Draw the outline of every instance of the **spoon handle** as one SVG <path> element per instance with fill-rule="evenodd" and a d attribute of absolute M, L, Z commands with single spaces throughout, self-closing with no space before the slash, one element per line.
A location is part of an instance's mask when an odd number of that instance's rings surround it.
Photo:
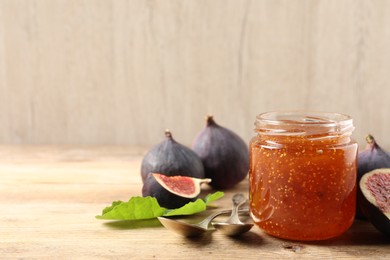
<path fill-rule="evenodd" d="M 224 210 L 222 211 L 216 212 L 210 215 L 200 222 L 197 225 L 201 227 L 201 228 L 208 229 L 208 227 L 212 220 L 217 217 L 221 215 L 228 214 L 232 212 L 231 210 Z M 245 213 L 249 211 L 248 209 L 243 209 L 245 210 L 240 210 L 240 212 L 244 212 Z M 238 212 L 235 213 L 238 214 Z"/>
<path fill-rule="evenodd" d="M 236 194 L 232 197 L 233 207 L 237 207 L 239 205 L 243 202 L 246 202 L 247 200 L 245 196 L 241 193 L 237 193 L 239 194 Z"/>
<path fill-rule="evenodd" d="M 243 194 L 241 193 L 234 195 L 232 199 L 233 203 L 233 207 L 231 213 L 231 215 L 227 221 L 229 223 L 235 223 L 237 224 L 242 223 L 238 216 L 238 211 L 240 206 L 241 206 L 247 202 L 247 200 Z"/>

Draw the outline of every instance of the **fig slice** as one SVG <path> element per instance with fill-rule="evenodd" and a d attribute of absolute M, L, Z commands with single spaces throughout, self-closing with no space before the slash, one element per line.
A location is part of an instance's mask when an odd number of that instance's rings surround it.
<path fill-rule="evenodd" d="M 369 172 L 363 175 L 359 183 L 359 188 L 360 186 L 358 197 L 360 208 L 363 214 L 377 229 L 385 234 L 390 237 L 390 168 L 385 168 L 381 169 L 377 169 Z"/>
<path fill-rule="evenodd" d="M 199 195 L 201 191 L 201 187 L 200 187 L 202 183 L 211 183 L 211 179 L 208 178 L 204 179 L 194 178 L 186 176 L 167 176 L 163 174 L 157 173 L 152 173 L 153 176 L 160 185 L 170 192 L 181 197 L 188 198 L 194 198 Z"/>

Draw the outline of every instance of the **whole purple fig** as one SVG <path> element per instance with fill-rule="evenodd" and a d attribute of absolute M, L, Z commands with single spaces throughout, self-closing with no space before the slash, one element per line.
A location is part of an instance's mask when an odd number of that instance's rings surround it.
<path fill-rule="evenodd" d="M 386 151 L 381 148 L 377 143 L 375 139 L 371 134 L 366 137 L 367 144 L 366 149 L 358 154 L 357 180 L 357 184 L 359 182 L 363 175 L 376 169 L 385 168 L 390 168 L 390 154 Z M 361 212 L 359 201 L 357 201 L 356 218 L 361 219 L 366 219 L 364 215 Z M 357 186 L 358 193 L 360 193 L 360 188 L 358 184 Z"/>
<path fill-rule="evenodd" d="M 153 177 L 153 173 L 159 173 L 168 176 L 185 176 L 203 179 L 205 175 L 202 162 L 196 153 L 189 148 L 179 143 L 174 140 L 170 131 L 166 129 L 165 133 L 166 139 L 154 147 L 144 156 L 141 165 L 141 175 L 143 183 L 142 194 L 144 197 L 149 196 L 155 197 L 162 207 L 173 208 L 180 207 L 187 203 L 196 199 L 197 198 L 187 198 L 176 195 L 170 192 L 158 183 L 156 179 Z"/>
<path fill-rule="evenodd" d="M 207 116 L 206 121 L 206 126 L 198 135 L 194 141 L 192 148 L 198 154 L 202 161 L 204 166 L 206 178 L 211 178 L 212 180 L 210 184 L 213 188 L 222 189 L 232 188 L 246 177 L 249 169 L 249 152 L 247 144 L 236 134 L 232 131 L 219 125 L 214 121 L 212 116 Z"/>
<path fill-rule="evenodd" d="M 141 164 L 141 173 L 142 181 L 144 182 L 150 173 L 160 173 L 169 176 L 179 175 L 193 177 L 202 179 L 205 175 L 203 165 L 197 154 L 189 148 L 179 143 L 174 140 L 170 131 L 166 129 L 165 134 L 165 140 L 155 146 L 150 150 L 147 153 L 144 157 Z"/>
<path fill-rule="evenodd" d="M 377 143 L 375 139 L 371 134 L 366 137 L 367 144 L 366 149 L 358 154 L 358 173 L 357 171 L 358 182 L 362 176 L 366 173 L 373 170 L 380 168 L 390 168 L 390 154 L 386 151 L 381 148 Z"/>

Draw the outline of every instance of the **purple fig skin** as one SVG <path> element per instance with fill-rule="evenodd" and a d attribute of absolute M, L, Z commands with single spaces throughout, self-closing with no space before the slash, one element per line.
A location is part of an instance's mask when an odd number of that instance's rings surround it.
<path fill-rule="evenodd" d="M 202 162 L 196 153 L 189 148 L 179 143 L 174 140 L 170 131 L 166 129 L 165 133 L 166 139 L 154 147 L 145 155 L 141 164 L 141 175 L 143 183 L 142 192 L 142 197 L 151 196 L 156 198 L 160 206 L 171 209 L 180 207 L 191 201 L 195 200 L 193 199 L 184 198 L 170 192 L 160 185 L 151 173 L 158 173 L 170 176 L 178 175 L 198 178 L 203 179 L 205 175 Z"/>
<path fill-rule="evenodd" d="M 166 129 L 165 134 L 165 140 L 153 147 L 144 157 L 141 164 L 141 173 L 142 181 L 144 182 L 150 173 L 157 172 L 169 176 L 181 175 L 203 179 L 205 175 L 202 162 L 196 153 L 189 148 L 179 143 L 174 140 L 170 131 Z"/>
<path fill-rule="evenodd" d="M 367 142 L 366 149 L 358 154 L 358 181 L 360 181 L 360 178 L 366 173 L 373 170 L 381 168 L 390 168 L 390 154 L 379 146 L 376 141 L 372 135 L 368 135 L 366 138 Z"/>
<path fill-rule="evenodd" d="M 206 126 L 198 135 L 194 141 L 192 148 L 198 155 L 201 159 L 203 163 L 205 171 L 205 177 L 212 179 L 210 184 L 213 188 L 220 189 L 226 189 L 231 188 L 243 180 L 244 180 L 248 173 L 249 167 L 249 150 L 247 144 L 236 134 L 230 130 L 219 125 L 214 121 L 212 116 L 208 116 Z"/>
<path fill-rule="evenodd" d="M 357 168 L 357 184 L 364 174 L 373 170 L 381 168 L 390 168 L 390 154 L 386 151 L 381 148 L 377 143 L 375 139 L 372 135 L 368 135 L 366 138 L 367 143 L 366 147 L 364 151 L 358 153 Z M 356 218 L 364 220 L 367 218 L 362 214 L 360 207 L 360 203 L 361 202 L 357 201 L 356 214 Z M 357 186 L 358 194 L 360 188 L 358 184 Z"/>

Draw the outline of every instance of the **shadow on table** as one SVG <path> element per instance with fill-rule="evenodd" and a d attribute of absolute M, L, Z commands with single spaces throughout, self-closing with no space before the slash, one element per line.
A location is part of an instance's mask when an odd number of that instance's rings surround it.
<path fill-rule="evenodd" d="M 340 236 L 336 238 L 323 241 L 311 242 L 314 244 L 321 246 L 321 245 L 325 246 L 334 245 L 349 245 L 353 246 L 366 245 L 377 245 L 375 246 L 390 245 L 390 239 L 380 232 L 373 227 L 370 223 L 366 221 L 356 220 L 350 229 Z M 308 244 L 312 244 L 309 241 Z"/>
<path fill-rule="evenodd" d="M 287 242 L 283 245 L 287 245 L 286 248 L 284 249 L 289 249 L 287 247 L 297 245 L 301 246 L 305 245 L 326 246 L 343 246 L 348 245 L 352 247 L 357 246 L 365 246 L 363 245 L 372 246 L 376 246 L 381 247 L 384 245 L 390 245 L 390 239 L 380 232 L 375 229 L 369 222 L 365 221 L 356 220 L 353 224 L 350 229 L 343 234 L 335 238 L 330 239 L 321 241 L 293 241 L 281 239 L 281 240 Z"/>
<path fill-rule="evenodd" d="M 238 236 L 228 237 L 229 238 L 239 244 L 241 244 L 247 247 L 250 246 L 255 246 L 257 247 L 265 242 L 261 235 L 251 231 L 247 232 Z"/>
<path fill-rule="evenodd" d="M 256 247 L 263 243 L 263 239 L 260 235 L 250 231 L 249 232 L 242 234 L 238 236 L 226 236 L 226 239 L 230 239 L 234 241 L 236 243 L 241 244 L 247 247 L 250 246 L 256 246 Z M 196 245 L 200 247 L 205 246 L 211 243 L 215 237 L 212 237 L 219 231 L 215 230 L 212 230 L 200 236 L 183 238 L 189 241 L 194 245 Z"/>

